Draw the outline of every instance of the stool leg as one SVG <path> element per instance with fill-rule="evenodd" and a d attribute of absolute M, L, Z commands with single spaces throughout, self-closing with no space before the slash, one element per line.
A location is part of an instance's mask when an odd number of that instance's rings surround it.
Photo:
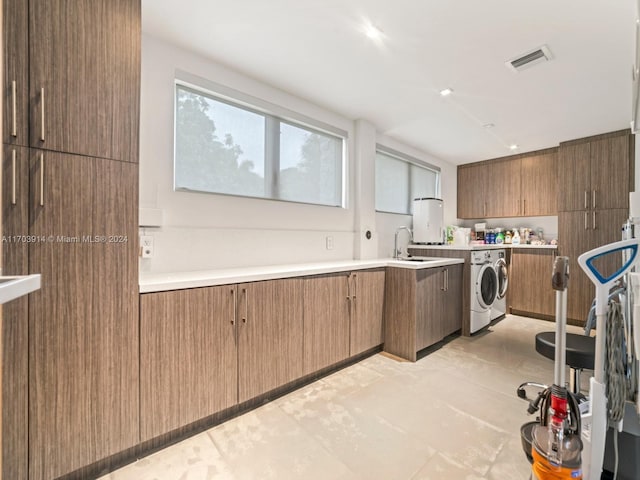
<path fill-rule="evenodd" d="M 581 369 L 577 369 L 570 366 L 570 380 L 569 385 L 570 391 L 576 394 L 580 393 L 580 375 Z"/>

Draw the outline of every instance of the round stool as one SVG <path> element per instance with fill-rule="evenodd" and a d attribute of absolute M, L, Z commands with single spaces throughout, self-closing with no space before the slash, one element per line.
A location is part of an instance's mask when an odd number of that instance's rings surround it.
<path fill-rule="evenodd" d="M 570 374 L 569 385 L 570 391 L 576 394 L 580 392 L 580 374 L 583 368 L 593 370 L 594 366 L 595 350 L 595 337 L 570 333 L 566 333 L 566 363 L 570 368 Z M 555 356 L 555 332 L 543 332 L 536 335 L 535 347 L 537 352 L 549 359 L 554 360 Z"/>

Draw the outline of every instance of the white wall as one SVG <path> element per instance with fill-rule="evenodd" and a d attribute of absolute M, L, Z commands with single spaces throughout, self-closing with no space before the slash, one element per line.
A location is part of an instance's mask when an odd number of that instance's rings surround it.
<path fill-rule="evenodd" d="M 442 191 L 445 203 L 445 221 L 454 222 L 456 209 L 456 167 L 392 139 L 376 135 L 375 126 L 365 120 L 352 120 L 228 69 L 209 60 L 147 35 L 142 36 L 142 50 L 140 193 L 140 209 L 156 209 L 162 212 L 163 221 L 160 228 L 141 228 L 141 233 L 152 236 L 154 241 L 154 258 L 141 259 L 140 272 L 169 272 L 289 263 L 296 263 L 390 256 L 393 248 L 393 235 L 397 226 L 411 224 L 411 216 L 380 214 L 375 213 L 375 146 L 377 142 L 441 168 Z M 345 209 L 229 196 L 173 191 L 174 83 L 176 70 L 181 70 L 336 127 L 348 132 L 347 153 L 347 205 Z M 333 238 L 333 249 L 327 250 L 327 236 Z M 366 239 L 366 231 L 372 231 L 372 239 Z"/>
<path fill-rule="evenodd" d="M 448 163 L 387 136 L 379 135 L 377 139 L 377 143 L 393 149 L 431 165 L 441 168 L 441 195 L 443 202 L 443 216 L 445 225 L 455 225 L 459 223 L 457 217 L 457 170 L 455 165 Z M 408 226 L 412 228 L 412 216 L 377 212 L 375 217 L 378 234 L 378 256 L 383 257 L 389 257 L 393 255 L 394 243 L 394 235 L 397 228 L 401 226 Z M 403 250 L 407 242 L 407 234 L 403 231 L 399 237 L 399 243 Z"/>

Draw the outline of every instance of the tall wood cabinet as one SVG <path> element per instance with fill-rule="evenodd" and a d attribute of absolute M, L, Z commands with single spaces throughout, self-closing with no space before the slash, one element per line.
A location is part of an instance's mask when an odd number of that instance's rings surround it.
<path fill-rule="evenodd" d="M 555 314 L 555 292 L 551 286 L 551 277 L 554 261 L 557 253 L 555 249 L 535 248 L 514 248 L 511 251 L 508 294 L 508 302 L 510 309 L 514 313 L 544 318 L 553 318 Z"/>
<path fill-rule="evenodd" d="M 560 144 L 560 157 L 558 203 L 559 208 L 558 225 L 559 255 L 569 256 L 571 273 L 568 290 L 567 316 L 573 323 L 584 324 L 595 293 L 594 287 L 577 263 L 578 256 L 589 250 L 621 239 L 621 228 L 628 216 L 629 193 L 632 189 L 633 177 L 634 137 L 626 130 Z M 618 256 L 600 259 L 599 269 L 611 273 L 621 264 Z"/>
<path fill-rule="evenodd" d="M 11 440 L 3 442 L 3 477 L 15 479 L 47 479 L 61 476 L 138 443 L 138 323 L 137 266 L 138 134 L 140 71 L 140 2 L 135 0 L 83 0 L 71 3 L 61 0 L 4 0 L 3 5 L 4 70 L 3 133 L 3 233 L 16 238 L 3 243 L 4 273 L 42 273 L 42 288 L 26 300 L 14 302 L 3 310 L 3 392 L 13 391 L 13 398 L 3 405 L 3 437 Z M 29 400 L 16 407 L 28 393 Z"/>

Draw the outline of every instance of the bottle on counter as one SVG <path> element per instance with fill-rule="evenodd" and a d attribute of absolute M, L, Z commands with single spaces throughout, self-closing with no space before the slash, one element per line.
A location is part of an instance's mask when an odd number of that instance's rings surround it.
<path fill-rule="evenodd" d="M 496 228 L 495 241 L 496 244 L 504 244 L 505 236 L 505 235 L 502 228 Z"/>
<path fill-rule="evenodd" d="M 507 230 L 505 233 L 504 243 L 507 244 L 511 244 L 512 242 L 512 234 L 511 230 Z"/>
<path fill-rule="evenodd" d="M 514 228 L 514 233 L 512 239 L 512 244 L 515 245 L 520 245 L 521 241 L 521 238 L 517 228 L 515 230 Z"/>

